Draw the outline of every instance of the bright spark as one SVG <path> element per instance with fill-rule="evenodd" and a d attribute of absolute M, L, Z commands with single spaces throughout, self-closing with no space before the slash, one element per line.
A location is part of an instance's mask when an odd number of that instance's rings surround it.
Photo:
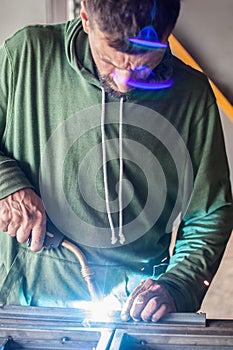
<path fill-rule="evenodd" d="M 116 312 L 121 310 L 121 303 L 113 296 L 108 296 L 97 302 L 89 301 L 82 301 L 72 302 L 71 307 L 83 310 L 83 311 L 87 311 L 89 317 L 88 318 L 89 321 L 101 321 L 103 322 L 110 321 L 113 317 Z M 87 322 L 87 318 L 83 321 Z"/>

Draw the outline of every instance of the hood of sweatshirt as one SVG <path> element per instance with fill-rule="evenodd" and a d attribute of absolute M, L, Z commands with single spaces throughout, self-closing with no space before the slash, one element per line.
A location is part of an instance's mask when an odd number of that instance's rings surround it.
<path fill-rule="evenodd" d="M 66 23 L 66 30 L 65 45 L 66 53 L 68 61 L 74 70 L 80 74 L 87 80 L 91 83 L 101 88 L 98 78 L 95 74 L 95 70 L 94 65 L 92 58 L 87 34 L 83 30 L 82 23 L 80 18 L 71 21 Z"/>

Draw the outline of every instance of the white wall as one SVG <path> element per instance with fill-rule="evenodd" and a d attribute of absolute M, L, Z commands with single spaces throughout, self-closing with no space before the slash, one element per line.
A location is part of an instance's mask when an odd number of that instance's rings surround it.
<path fill-rule="evenodd" d="M 177 38 L 193 57 L 232 104 L 233 102 L 233 72 L 232 68 L 233 54 L 233 22 L 232 18 L 233 12 L 233 0 L 181 0 L 181 12 L 174 33 Z"/>
<path fill-rule="evenodd" d="M 233 121 L 228 117 L 227 117 L 225 113 L 220 109 L 220 112 L 223 129 L 225 138 L 226 149 L 228 157 L 230 172 L 231 178 L 232 190 L 233 192 Z"/>
<path fill-rule="evenodd" d="M 56 23 L 62 22 L 66 20 L 68 11 L 68 0 L 0 0 L 0 46 L 3 42 L 3 41 L 16 31 L 26 25 L 31 24 Z"/>
<path fill-rule="evenodd" d="M 5 39 L 15 32 L 15 31 L 28 24 L 39 23 L 46 23 L 47 19 L 47 13 L 46 8 L 48 4 L 47 0 L 40 0 L 36 1 L 30 0 L 0 0 L 0 44 L 2 44 Z"/>
<path fill-rule="evenodd" d="M 229 101 L 231 103 L 233 103 L 233 71 L 232 67 L 233 57 L 233 23 L 232 19 L 233 9 L 233 0 L 181 0 L 181 11 L 180 16 L 176 25 L 174 33 L 176 37 L 204 71 L 216 85 Z M 226 116 L 222 110 L 220 110 L 225 137 L 226 144 L 231 174 L 232 189 L 233 187 L 233 114 L 230 119 Z"/>

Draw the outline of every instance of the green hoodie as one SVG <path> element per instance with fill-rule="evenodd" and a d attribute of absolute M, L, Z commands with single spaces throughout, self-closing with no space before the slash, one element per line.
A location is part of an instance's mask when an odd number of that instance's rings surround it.
<path fill-rule="evenodd" d="M 215 99 L 205 76 L 187 66 L 167 52 L 154 74 L 166 78 L 167 71 L 173 76 L 174 82 L 170 88 L 154 90 L 134 90 L 128 94 L 128 98 L 119 100 L 104 92 L 97 77 L 89 49 L 88 39 L 82 28 L 80 19 L 63 24 L 47 26 L 30 26 L 21 30 L 6 41 L 0 51 L 0 134 L 1 138 L 0 167 L 0 199 L 25 187 L 31 187 L 42 197 L 49 217 L 56 227 L 81 248 L 94 272 L 99 288 L 107 295 L 113 290 L 124 298 L 143 279 L 152 276 L 165 286 L 174 298 L 178 311 L 197 311 L 207 290 L 206 281 L 210 283 L 218 267 L 232 228 L 232 202 L 228 168 L 220 121 Z M 89 298 L 86 286 L 81 276 L 79 263 L 74 255 L 63 247 L 33 253 L 23 244 L 19 244 L 5 233 L 0 235 L 0 301 L 9 304 L 48 306 L 72 306 L 75 301 Z M 169 249 L 174 220 L 179 217 L 179 224 L 173 256 L 169 259 Z"/>

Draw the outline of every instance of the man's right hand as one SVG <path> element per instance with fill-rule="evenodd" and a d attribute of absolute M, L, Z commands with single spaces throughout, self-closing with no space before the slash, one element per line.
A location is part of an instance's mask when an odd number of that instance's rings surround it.
<path fill-rule="evenodd" d="M 8 232 L 9 235 L 16 238 L 19 243 L 23 243 L 27 241 L 30 236 L 31 242 L 30 249 L 35 252 L 42 249 L 45 235 L 46 231 L 46 218 L 45 209 L 41 200 L 31 188 L 27 188 L 18 191 L 0 200 L 0 230 L 4 232 Z"/>

